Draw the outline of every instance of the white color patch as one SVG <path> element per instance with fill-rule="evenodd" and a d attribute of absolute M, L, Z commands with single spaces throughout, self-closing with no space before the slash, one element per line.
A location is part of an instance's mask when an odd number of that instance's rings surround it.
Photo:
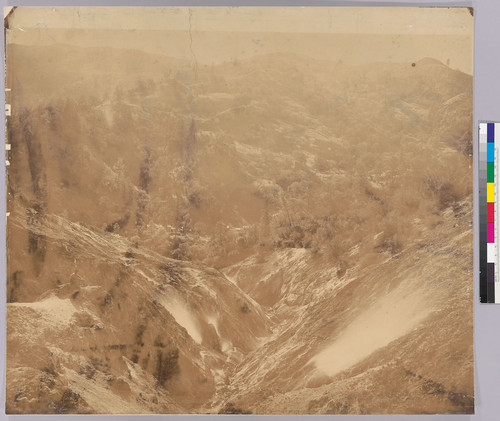
<path fill-rule="evenodd" d="M 495 263 L 497 262 L 496 255 L 496 244 L 494 243 L 487 243 L 487 263 Z"/>

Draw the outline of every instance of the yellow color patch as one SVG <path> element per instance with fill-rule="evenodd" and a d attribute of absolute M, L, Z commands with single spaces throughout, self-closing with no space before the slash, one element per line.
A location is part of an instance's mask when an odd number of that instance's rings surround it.
<path fill-rule="evenodd" d="M 490 203 L 494 202 L 494 183 L 487 183 L 487 202 Z"/>

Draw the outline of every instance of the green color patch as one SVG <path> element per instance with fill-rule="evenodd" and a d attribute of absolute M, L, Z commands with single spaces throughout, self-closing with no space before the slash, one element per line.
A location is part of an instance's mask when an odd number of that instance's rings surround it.
<path fill-rule="evenodd" d="M 487 165 L 487 182 L 494 182 L 494 162 L 488 162 Z"/>

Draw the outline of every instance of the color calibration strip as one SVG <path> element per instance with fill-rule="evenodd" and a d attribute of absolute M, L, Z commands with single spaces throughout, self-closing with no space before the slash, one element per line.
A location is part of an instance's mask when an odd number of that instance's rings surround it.
<path fill-rule="evenodd" d="M 498 225 L 497 174 L 496 160 L 500 139 L 500 123 L 480 123 L 479 128 L 479 206 L 480 210 L 479 221 L 480 228 L 479 239 L 480 298 L 480 303 L 500 303 L 500 278 L 498 274 Z"/>

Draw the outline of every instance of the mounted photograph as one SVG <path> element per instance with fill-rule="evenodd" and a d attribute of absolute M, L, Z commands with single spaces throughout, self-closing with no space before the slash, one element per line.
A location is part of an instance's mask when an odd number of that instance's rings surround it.
<path fill-rule="evenodd" d="M 6 414 L 474 414 L 473 305 L 473 169 L 472 127 L 473 10 L 466 7 L 9 7 L 4 10 L 7 163 Z"/>

